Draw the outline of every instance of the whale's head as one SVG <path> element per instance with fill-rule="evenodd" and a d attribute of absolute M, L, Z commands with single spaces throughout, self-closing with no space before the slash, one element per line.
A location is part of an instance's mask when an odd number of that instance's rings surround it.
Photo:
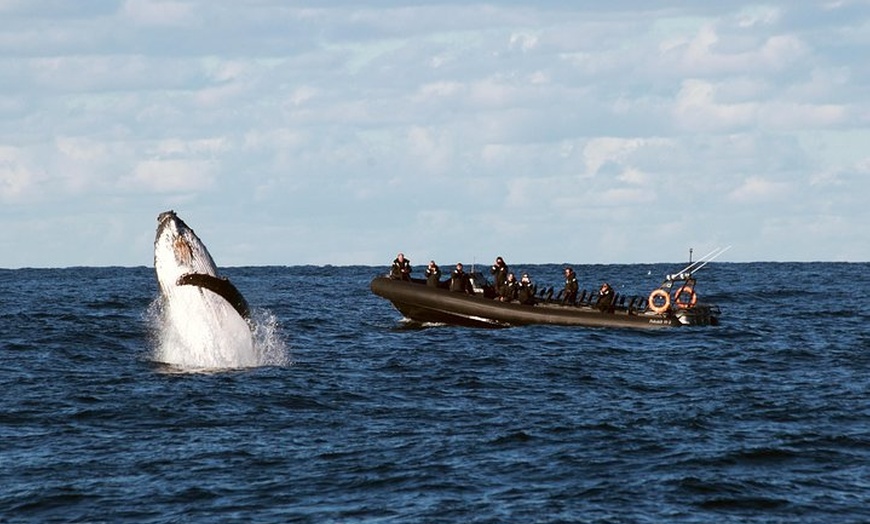
<path fill-rule="evenodd" d="M 187 226 L 183 220 L 177 216 L 175 212 L 170 210 L 162 213 L 158 217 L 158 224 L 154 248 L 154 258 L 155 268 L 161 288 L 165 291 L 176 285 L 180 277 L 193 273 L 217 276 L 217 268 L 207 249 L 191 228 Z"/>

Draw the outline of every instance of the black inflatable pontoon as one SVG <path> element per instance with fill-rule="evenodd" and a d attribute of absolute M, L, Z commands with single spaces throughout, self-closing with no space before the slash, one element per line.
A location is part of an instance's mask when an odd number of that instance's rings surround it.
<path fill-rule="evenodd" d="M 540 324 L 568 326 L 643 328 L 647 329 L 682 326 L 705 326 L 718 324 L 719 307 L 698 303 L 694 289 L 695 279 L 690 272 L 667 277 L 664 283 L 647 297 L 616 297 L 608 307 L 597 306 L 595 293 L 583 293 L 579 301 L 573 304 L 564 304 L 547 296 L 536 297 L 535 304 L 522 304 L 516 301 L 505 302 L 494 299 L 494 290 L 478 272 L 472 275 L 477 285 L 475 294 L 449 291 L 446 286 L 430 287 L 422 279 L 396 280 L 385 276 L 373 278 L 370 286 L 373 293 L 388 300 L 408 319 L 423 323 L 440 323 L 476 327 L 504 327 Z"/>

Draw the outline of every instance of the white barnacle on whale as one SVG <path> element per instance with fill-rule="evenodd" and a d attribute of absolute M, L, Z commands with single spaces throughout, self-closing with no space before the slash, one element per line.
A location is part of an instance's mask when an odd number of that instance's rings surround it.
<path fill-rule="evenodd" d="M 192 229 L 172 211 L 159 214 L 154 249 L 154 263 L 160 290 L 158 342 L 155 357 L 157 361 L 186 369 L 238 368 L 261 365 L 249 319 L 249 308 L 243 296 L 229 280 L 220 276 L 211 255 Z"/>

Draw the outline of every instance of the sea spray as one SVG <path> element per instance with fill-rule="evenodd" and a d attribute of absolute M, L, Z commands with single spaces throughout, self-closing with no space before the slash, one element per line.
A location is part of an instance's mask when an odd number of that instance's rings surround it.
<path fill-rule="evenodd" d="M 283 338 L 280 334 L 277 317 L 270 311 L 266 309 L 254 308 L 248 321 L 252 327 L 254 349 L 257 360 L 257 366 L 284 366 L 290 364 L 290 361 L 287 348 Z"/>
<path fill-rule="evenodd" d="M 172 300 L 162 296 L 152 302 L 146 314 L 150 335 L 152 360 L 182 371 L 208 371 L 266 366 L 283 366 L 289 363 L 286 345 L 280 334 L 277 319 L 269 310 L 253 308 L 251 316 L 242 327 L 227 331 L 224 323 L 219 332 L 215 332 L 208 324 L 201 322 L 202 315 L 196 311 L 195 303 L 192 311 L 182 300 L 175 300 L 175 294 Z"/>

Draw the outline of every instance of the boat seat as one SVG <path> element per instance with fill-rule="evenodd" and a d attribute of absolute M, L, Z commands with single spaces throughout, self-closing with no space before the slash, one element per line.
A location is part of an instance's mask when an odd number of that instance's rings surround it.
<path fill-rule="evenodd" d="M 630 314 L 631 313 L 638 314 L 643 312 L 647 307 L 647 302 L 646 297 L 639 296 L 635 295 L 632 298 L 628 308 Z"/>

